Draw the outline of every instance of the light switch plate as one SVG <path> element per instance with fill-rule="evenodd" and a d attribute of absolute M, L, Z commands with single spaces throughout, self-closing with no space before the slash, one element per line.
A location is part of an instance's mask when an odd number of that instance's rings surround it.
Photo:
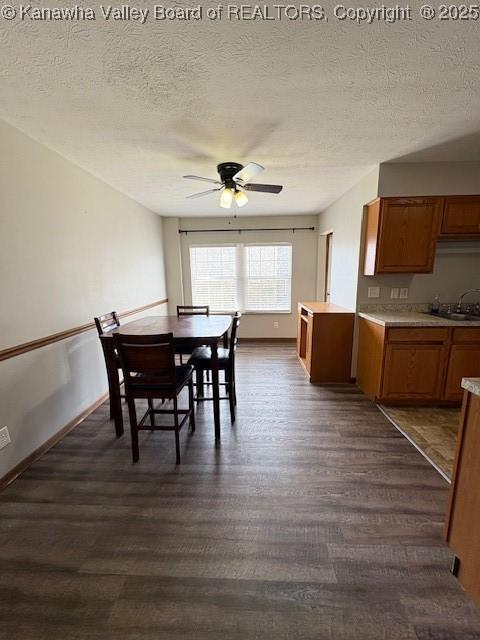
<path fill-rule="evenodd" d="M 0 430 L 0 449 L 2 449 L 10 443 L 11 441 L 7 425 L 1 429 Z"/>
<path fill-rule="evenodd" d="M 380 296 L 380 287 L 368 287 L 368 298 L 379 298 Z"/>
<path fill-rule="evenodd" d="M 399 297 L 399 288 L 391 288 L 391 292 L 390 297 L 392 299 L 398 299 Z"/>
<path fill-rule="evenodd" d="M 400 288 L 400 299 L 406 299 L 408 298 L 409 290 L 406 286 L 405 288 Z"/>

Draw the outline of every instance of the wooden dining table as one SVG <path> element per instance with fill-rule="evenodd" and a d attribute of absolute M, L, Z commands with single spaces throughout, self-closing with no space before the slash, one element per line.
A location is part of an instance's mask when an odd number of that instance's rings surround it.
<path fill-rule="evenodd" d="M 112 396 L 113 417 L 117 436 L 122 435 L 124 431 L 118 362 L 113 345 L 112 333 L 119 333 L 131 335 L 147 335 L 173 333 L 175 347 L 192 349 L 198 346 L 205 345 L 211 347 L 212 359 L 212 379 L 215 439 L 220 440 L 220 403 L 218 357 L 218 342 L 223 339 L 224 346 L 228 346 L 228 332 L 232 323 L 232 317 L 228 315 L 188 315 L 178 316 L 148 316 L 125 324 L 101 336 L 106 356 L 109 389 Z"/>

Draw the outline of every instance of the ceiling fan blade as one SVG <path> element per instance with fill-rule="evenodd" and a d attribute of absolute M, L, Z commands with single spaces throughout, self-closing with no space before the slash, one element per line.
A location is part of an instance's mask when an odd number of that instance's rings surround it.
<path fill-rule="evenodd" d="M 244 190 L 277 194 L 282 191 L 283 187 L 282 185 L 278 185 L 262 184 L 253 183 L 251 184 L 247 184 L 243 185 Z"/>
<path fill-rule="evenodd" d="M 247 182 L 255 177 L 264 170 L 264 167 L 254 162 L 251 162 L 246 165 L 239 171 L 233 176 L 233 180 L 236 181 L 238 180 L 243 182 Z"/>
<path fill-rule="evenodd" d="M 212 189 L 187 196 L 185 197 L 188 199 L 194 199 L 205 196 L 214 192 L 216 192 L 220 191 L 223 187 Z"/>
<path fill-rule="evenodd" d="M 220 185 L 221 184 L 222 184 L 220 181 L 213 179 L 198 176 L 192 175 L 184 175 L 183 178 L 201 181 L 207 182 Z"/>

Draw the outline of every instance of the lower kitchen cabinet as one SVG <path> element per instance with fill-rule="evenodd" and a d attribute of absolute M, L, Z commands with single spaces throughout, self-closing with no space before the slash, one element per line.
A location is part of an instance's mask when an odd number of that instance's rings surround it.
<path fill-rule="evenodd" d="M 448 400 L 452 400 L 461 401 L 462 397 L 461 380 L 465 377 L 480 377 L 480 343 L 475 344 L 452 344 L 450 354 L 446 378 L 444 397 Z"/>
<path fill-rule="evenodd" d="M 461 385 L 462 378 L 480 376 L 480 327 L 464 328 L 436 327 L 421 328 L 409 327 L 385 327 L 361 317 L 359 328 L 359 345 L 357 375 L 358 384 L 365 394 L 374 400 L 388 404 L 402 404 L 459 403 L 463 396 Z"/>
<path fill-rule="evenodd" d="M 386 350 L 385 357 L 384 376 L 382 388 L 382 397 L 389 399 L 409 399 L 414 398 L 432 400 L 440 397 L 443 378 L 441 374 L 445 357 L 445 349 L 443 344 L 388 344 Z"/>

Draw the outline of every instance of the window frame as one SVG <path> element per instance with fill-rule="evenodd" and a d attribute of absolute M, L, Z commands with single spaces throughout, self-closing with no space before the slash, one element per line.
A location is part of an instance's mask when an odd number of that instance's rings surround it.
<path fill-rule="evenodd" d="M 260 242 L 216 243 L 196 243 L 188 246 L 189 273 L 190 283 L 190 299 L 192 304 L 196 304 L 193 298 L 193 291 L 194 287 L 192 273 L 191 250 L 199 248 L 215 248 L 234 247 L 236 251 L 236 261 L 237 271 L 236 275 L 237 299 L 239 303 L 239 308 L 235 309 L 219 311 L 211 311 L 211 314 L 215 314 L 219 315 L 239 311 L 244 315 L 292 315 L 292 309 L 293 269 L 293 242 L 281 241 L 279 242 Z M 278 247 L 285 246 L 290 247 L 291 252 L 289 301 L 290 305 L 289 310 L 274 310 L 270 309 L 260 310 L 245 310 L 246 296 L 247 272 L 246 247 Z"/>

